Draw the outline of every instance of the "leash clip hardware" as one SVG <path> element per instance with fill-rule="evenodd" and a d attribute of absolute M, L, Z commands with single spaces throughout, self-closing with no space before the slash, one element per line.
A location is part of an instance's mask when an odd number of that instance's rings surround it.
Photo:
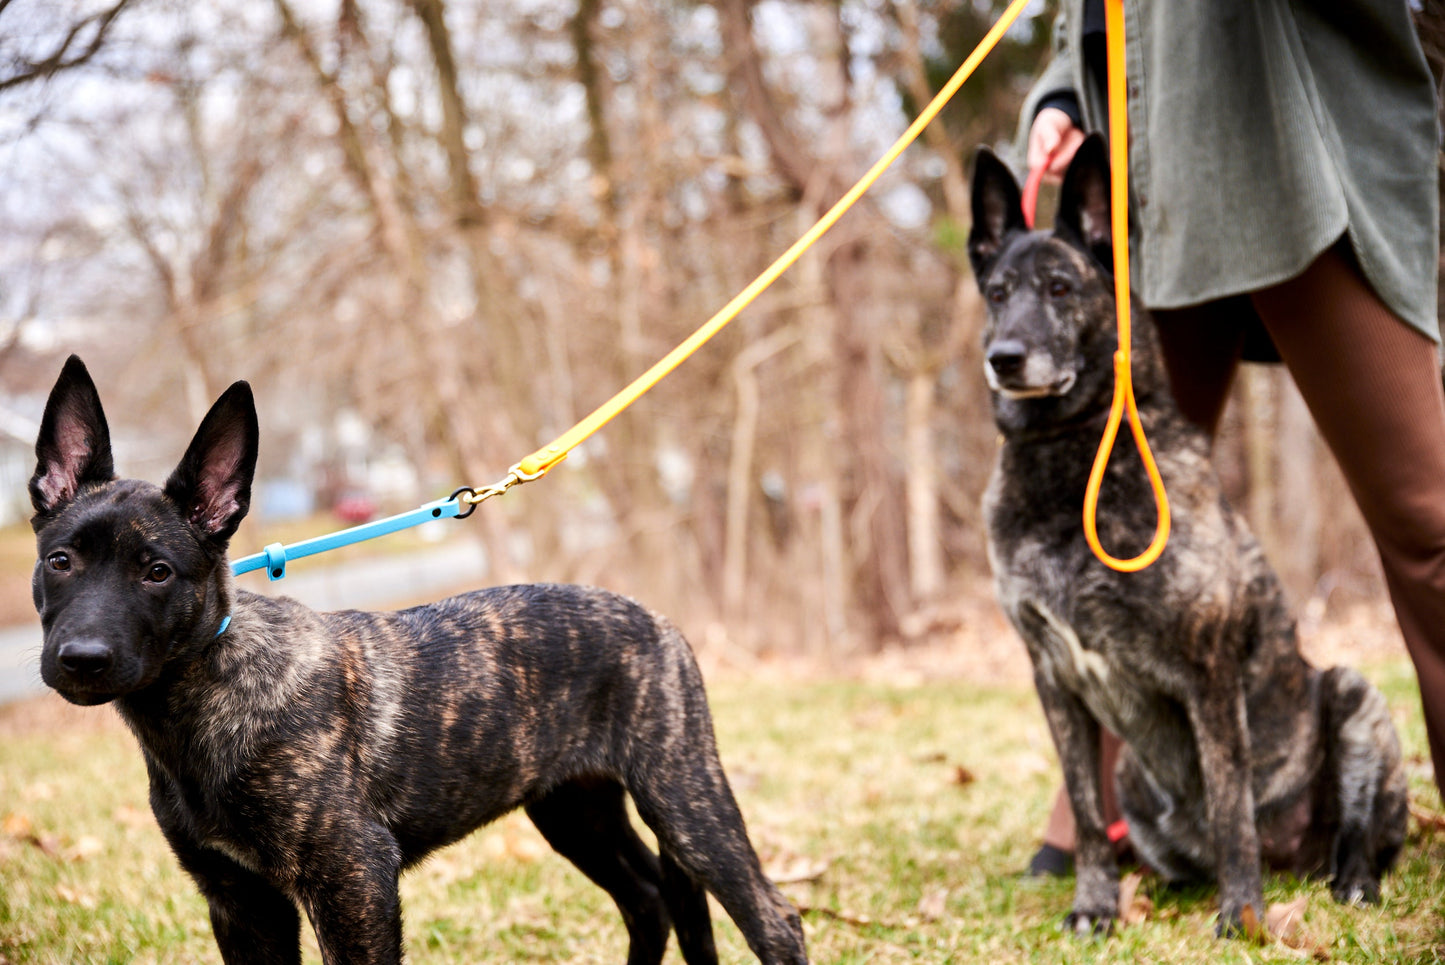
<path fill-rule="evenodd" d="M 265 546 L 263 550 L 265 558 L 265 567 L 269 580 L 274 582 L 285 577 L 287 558 L 286 548 L 282 543 L 277 542 Z"/>

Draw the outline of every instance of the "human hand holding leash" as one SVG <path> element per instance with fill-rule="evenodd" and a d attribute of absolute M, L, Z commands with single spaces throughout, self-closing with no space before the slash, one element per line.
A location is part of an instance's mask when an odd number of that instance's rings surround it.
<path fill-rule="evenodd" d="M 1027 163 L 1029 170 L 1042 169 L 1044 180 L 1052 184 L 1060 183 L 1075 153 L 1085 138 L 1085 133 L 1077 126 L 1066 112 L 1054 107 L 1046 107 L 1038 112 L 1030 129 L 1027 151 Z"/>

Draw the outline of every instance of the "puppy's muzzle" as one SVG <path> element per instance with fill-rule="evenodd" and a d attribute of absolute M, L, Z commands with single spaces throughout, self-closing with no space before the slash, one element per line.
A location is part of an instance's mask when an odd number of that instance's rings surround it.
<path fill-rule="evenodd" d="M 88 684 L 98 681 L 111 669 L 115 661 L 113 647 L 101 640 L 90 637 L 63 642 L 57 650 L 57 661 L 62 670 L 77 683 Z"/>
<path fill-rule="evenodd" d="M 122 667 L 123 662 L 114 646 L 98 637 L 83 636 L 66 640 L 57 646 L 51 659 L 42 659 L 42 679 L 69 702 L 81 705 L 92 705 L 109 701 L 120 693 L 134 688 L 123 679 L 127 676 Z"/>

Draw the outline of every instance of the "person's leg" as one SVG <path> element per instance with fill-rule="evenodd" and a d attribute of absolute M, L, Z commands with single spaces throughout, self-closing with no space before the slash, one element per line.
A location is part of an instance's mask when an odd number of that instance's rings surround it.
<path fill-rule="evenodd" d="M 1212 440 L 1215 436 L 1244 347 L 1246 328 L 1254 316 L 1246 295 L 1190 307 L 1155 311 L 1153 315 L 1165 367 L 1173 395 L 1183 415 L 1206 430 Z"/>
<path fill-rule="evenodd" d="M 1214 438 L 1244 346 L 1246 326 L 1253 317 L 1253 310 L 1245 296 L 1185 308 L 1154 311 L 1153 317 L 1171 390 L 1183 415 L 1206 430 Z M 1043 836 L 1043 845 L 1030 860 L 1029 875 L 1064 875 L 1071 871 L 1076 827 L 1066 791 L 1058 790 Z M 1105 775 L 1112 775 L 1120 747 L 1119 739 L 1106 729 L 1101 731 L 1101 759 Z M 1104 818 L 1112 826 L 1121 819 L 1112 780 L 1104 781 Z"/>
<path fill-rule="evenodd" d="M 1377 545 L 1396 614 L 1419 679 L 1437 784 L 1445 774 L 1445 396 L 1435 344 L 1401 321 L 1378 299 L 1351 259 L 1336 248 L 1323 254 L 1299 277 L 1255 294 L 1252 299 L 1342 470 Z"/>

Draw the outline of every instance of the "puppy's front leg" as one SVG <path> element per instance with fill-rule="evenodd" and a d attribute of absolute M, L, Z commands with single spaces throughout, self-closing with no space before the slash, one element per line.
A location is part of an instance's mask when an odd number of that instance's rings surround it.
<path fill-rule="evenodd" d="M 402 929 L 398 883 L 401 864 L 400 851 L 390 833 L 376 825 L 366 824 L 345 829 L 331 828 L 335 833 L 314 846 L 298 891 L 314 929 L 325 965 L 398 965 L 402 957 Z"/>
<path fill-rule="evenodd" d="M 1215 858 L 1221 905 L 1217 934 L 1231 937 L 1244 932 L 1243 910 L 1250 906 L 1257 922 L 1264 921 L 1261 860 L 1252 788 L 1250 744 L 1243 691 L 1237 677 L 1224 672 L 1204 686 L 1193 689 L 1195 696 L 1187 702 L 1187 712 L 1198 744 L 1208 820 Z"/>
<path fill-rule="evenodd" d="M 207 900 L 215 940 L 226 965 L 253 963 L 260 965 L 300 965 L 300 916 L 292 901 L 262 878 L 218 851 L 200 846 L 162 827 L 182 866 L 192 877 Z"/>
<path fill-rule="evenodd" d="M 1101 775 L 1100 725 L 1080 699 L 1044 673 L 1036 673 L 1036 684 L 1061 762 L 1067 790 L 1076 821 L 1076 889 L 1073 909 L 1064 919 L 1063 928 L 1080 936 L 1107 934 L 1112 931 L 1118 908 L 1118 869 L 1114 847 L 1108 839 L 1103 813 L 1102 780 L 1113 780 L 1113 775 Z"/>

